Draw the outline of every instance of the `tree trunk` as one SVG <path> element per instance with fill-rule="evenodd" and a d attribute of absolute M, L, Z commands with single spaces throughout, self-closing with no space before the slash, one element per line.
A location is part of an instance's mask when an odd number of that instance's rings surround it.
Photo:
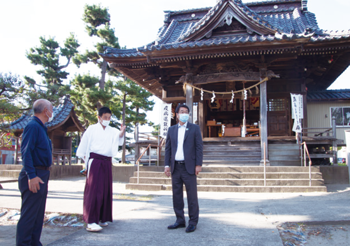
<path fill-rule="evenodd" d="M 135 162 L 139 157 L 140 153 L 139 152 L 139 147 L 138 143 L 139 139 L 139 122 L 137 121 L 135 125 L 136 126 L 135 129 L 135 140 L 136 144 L 135 149 Z M 139 113 L 139 109 L 137 106 L 136 111 L 136 117 L 138 117 Z"/>
<path fill-rule="evenodd" d="M 125 92 L 123 99 L 123 112 L 122 117 L 123 125 L 125 125 L 125 114 L 126 102 L 126 98 L 127 94 Z M 126 136 L 124 136 L 124 139 L 122 151 L 122 163 L 125 163 L 125 154 L 126 140 Z"/>
<path fill-rule="evenodd" d="M 101 78 L 99 82 L 99 86 L 101 90 L 104 90 L 105 82 L 105 78 L 107 67 L 107 62 L 104 60 L 102 64 L 101 73 Z"/>

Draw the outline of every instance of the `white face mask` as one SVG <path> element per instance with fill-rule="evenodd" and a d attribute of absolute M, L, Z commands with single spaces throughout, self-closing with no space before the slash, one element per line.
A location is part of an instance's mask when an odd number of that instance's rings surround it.
<path fill-rule="evenodd" d="M 109 125 L 110 121 L 111 120 L 102 120 L 101 124 L 106 127 Z"/>
<path fill-rule="evenodd" d="M 47 114 L 46 112 L 46 114 L 49 119 L 48 118 L 48 122 L 51 122 L 52 121 L 54 117 L 54 113 L 52 111 L 52 116 L 50 118 Z"/>

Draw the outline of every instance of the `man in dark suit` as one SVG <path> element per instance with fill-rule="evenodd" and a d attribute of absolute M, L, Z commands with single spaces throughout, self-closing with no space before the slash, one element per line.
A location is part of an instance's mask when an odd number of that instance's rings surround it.
<path fill-rule="evenodd" d="M 199 213 L 197 190 L 197 176 L 202 167 L 203 151 L 203 144 L 200 130 L 198 125 L 187 122 L 189 118 L 189 109 L 187 105 L 181 104 L 176 109 L 176 116 L 179 121 L 179 123 L 169 128 L 166 141 L 165 158 L 165 174 L 169 177 L 171 172 L 172 180 L 173 202 L 174 211 L 176 216 L 176 222 L 172 225 L 168 226 L 168 229 L 175 229 L 186 226 L 184 214 L 183 184 L 185 184 L 187 195 L 189 215 L 189 224 L 185 232 L 195 232 L 198 221 Z"/>

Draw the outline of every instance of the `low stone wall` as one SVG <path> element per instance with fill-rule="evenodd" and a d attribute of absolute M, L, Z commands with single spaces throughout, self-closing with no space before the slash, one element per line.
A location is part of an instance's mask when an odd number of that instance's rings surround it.
<path fill-rule="evenodd" d="M 322 174 L 325 184 L 349 184 L 349 175 L 348 166 L 320 166 L 320 170 L 322 173 Z"/>
<path fill-rule="evenodd" d="M 23 166 L 22 165 L 12 164 L 1 164 L 0 167 L 0 171 L 3 170 L 21 170 Z"/>
<path fill-rule="evenodd" d="M 112 169 L 113 181 L 118 182 L 128 183 L 130 177 L 134 176 L 134 172 L 137 171 L 137 167 L 135 166 L 113 166 Z"/>
<path fill-rule="evenodd" d="M 83 168 L 83 165 L 77 164 L 73 164 L 75 165 L 52 165 L 51 168 L 50 175 L 50 179 L 59 179 L 67 177 L 76 177 L 81 176 L 80 172 Z"/>

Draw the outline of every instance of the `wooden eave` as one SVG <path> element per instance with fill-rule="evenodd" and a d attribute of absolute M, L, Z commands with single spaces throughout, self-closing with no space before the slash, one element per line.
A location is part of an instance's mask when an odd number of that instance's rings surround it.
<path fill-rule="evenodd" d="M 302 53 L 302 55 L 309 55 L 326 54 L 335 50 L 342 50 L 350 48 L 350 39 L 345 40 L 317 42 L 310 42 L 310 37 L 290 40 L 271 41 L 252 43 L 248 42 L 246 43 L 196 48 L 175 49 L 165 50 L 167 49 L 159 50 L 146 51 L 142 53 L 146 56 L 138 59 L 126 57 L 105 57 L 105 60 L 111 63 L 111 67 L 118 67 L 122 66 L 127 67 L 142 68 L 142 66 L 155 66 L 160 62 L 171 62 L 184 59 L 186 60 L 210 58 L 218 54 L 220 57 L 227 56 L 265 55 L 288 53 Z"/>
<path fill-rule="evenodd" d="M 350 39 L 328 40 L 314 42 L 310 42 L 310 37 L 304 37 L 299 39 L 259 42 L 254 43 L 248 42 L 229 45 L 212 46 L 174 49 L 167 49 L 147 51 L 142 53 L 146 56 L 137 58 L 131 57 L 104 57 L 110 64 L 110 65 L 159 98 L 162 98 L 162 88 L 164 85 L 157 78 L 149 79 L 150 74 L 147 69 L 152 69 L 159 71 L 166 69 L 170 69 L 170 76 L 174 76 L 174 71 L 177 76 L 186 74 L 179 69 L 184 67 L 186 61 L 193 60 L 197 65 L 201 63 L 206 64 L 208 60 L 213 61 L 223 60 L 223 62 L 233 59 L 253 60 L 257 57 L 264 55 L 269 59 L 275 62 L 272 66 L 279 67 L 278 70 L 285 71 L 289 69 L 291 71 L 295 70 L 294 66 L 289 68 L 290 64 L 285 62 L 296 59 L 299 57 L 311 57 L 317 55 L 322 56 L 324 60 L 328 57 L 338 55 L 341 59 L 335 60 L 331 67 L 327 67 L 327 71 L 320 77 L 313 75 L 307 77 L 314 81 L 315 85 L 310 84 L 310 90 L 318 88 L 326 89 L 350 64 Z M 276 61 L 282 61 L 277 64 Z M 177 100 L 182 100 L 182 97 Z"/>

